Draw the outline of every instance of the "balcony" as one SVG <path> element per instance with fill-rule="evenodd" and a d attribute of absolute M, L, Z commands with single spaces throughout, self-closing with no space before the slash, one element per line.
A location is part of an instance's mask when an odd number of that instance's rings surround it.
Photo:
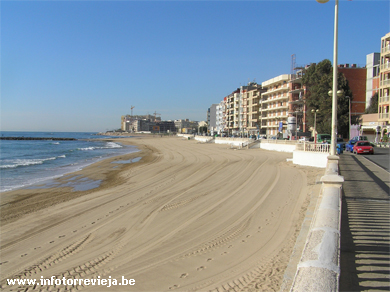
<path fill-rule="evenodd" d="M 263 103 L 268 103 L 277 101 L 282 100 L 287 100 L 288 98 L 288 96 L 286 95 L 283 95 L 279 96 L 266 99 L 268 100 L 263 100 Z"/>
<path fill-rule="evenodd" d="M 387 62 L 383 64 L 380 66 L 380 68 L 382 72 L 390 70 L 390 62 Z"/>
<path fill-rule="evenodd" d="M 380 86 L 390 86 L 390 79 L 385 79 L 387 80 L 380 81 Z"/>
<path fill-rule="evenodd" d="M 390 45 L 387 45 L 387 46 L 381 49 L 381 54 L 388 55 L 390 55 Z"/>
<path fill-rule="evenodd" d="M 298 100 L 294 100 L 287 102 L 290 104 L 303 104 L 304 102 L 304 100 L 302 99 L 296 99 Z"/>
<path fill-rule="evenodd" d="M 293 94 L 302 92 L 303 93 L 304 92 L 304 88 L 299 88 L 297 89 L 293 89 L 290 91 L 288 92 L 291 93 Z"/>
<path fill-rule="evenodd" d="M 288 108 L 288 104 L 284 104 L 286 105 L 276 105 L 270 106 L 264 109 L 261 110 L 265 111 L 272 111 L 286 109 Z"/>
<path fill-rule="evenodd" d="M 379 120 L 388 120 L 389 118 L 389 113 L 379 113 Z"/>
<path fill-rule="evenodd" d="M 390 96 L 388 95 L 380 97 L 379 102 L 380 103 L 388 103 L 390 100 Z"/>
<path fill-rule="evenodd" d="M 289 89 L 288 85 L 286 84 L 288 83 L 284 84 L 284 85 L 274 89 L 270 89 L 266 92 L 262 93 L 262 96 L 267 95 L 273 94 L 276 93 L 283 91 L 288 91 Z"/>

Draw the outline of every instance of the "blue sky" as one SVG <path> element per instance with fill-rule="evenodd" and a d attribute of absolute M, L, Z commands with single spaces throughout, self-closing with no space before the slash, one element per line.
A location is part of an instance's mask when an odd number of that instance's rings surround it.
<path fill-rule="evenodd" d="M 295 1 L 78 1 L 3 1 L 1 5 L 1 130 L 46 131 L 102 131 L 119 128 L 121 115 L 130 114 L 131 105 L 135 106 L 133 112 L 138 115 L 160 113 L 163 120 L 186 119 L 205 120 L 207 108 L 214 103 L 218 103 L 238 87 L 254 80 L 259 83 L 282 74 L 290 74 L 291 55 L 296 54 L 296 64 L 307 64 L 333 58 L 333 40 L 334 0 L 322 5 L 313 0 Z M 390 2 L 386 0 L 353 1 L 339 0 L 339 63 L 354 63 L 364 66 L 367 54 L 380 51 L 380 38 L 390 31 Z"/>

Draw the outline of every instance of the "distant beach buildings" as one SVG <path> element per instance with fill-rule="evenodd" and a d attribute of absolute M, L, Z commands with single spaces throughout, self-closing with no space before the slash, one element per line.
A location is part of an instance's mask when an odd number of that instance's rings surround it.
<path fill-rule="evenodd" d="M 289 138 L 307 136 L 312 136 L 313 128 L 308 126 L 307 119 L 308 115 L 313 114 L 306 108 L 306 97 L 307 89 L 302 82 L 302 78 L 310 65 L 299 66 L 295 65 L 295 55 L 292 55 L 290 74 L 283 74 L 260 83 L 250 82 L 246 86 L 241 86 L 225 97 L 217 104 L 212 104 L 207 112 L 208 122 L 208 132 L 213 135 L 215 134 L 231 136 L 248 136 L 257 135 L 270 137 Z M 338 64 L 338 71 L 344 74 L 353 93 L 353 98 L 350 104 L 350 116 L 359 118 L 359 123 L 360 134 L 369 136 L 373 141 L 378 134 L 382 138 L 387 137 L 390 132 L 389 101 L 390 97 L 390 33 L 381 38 L 381 53 L 371 53 L 366 56 L 366 66 L 361 66 L 354 64 Z M 365 117 L 365 111 L 370 105 L 371 99 L 376 92 L 378 96 L 378 107 L 377 114 L 371 114 Z"/>
<path fill-rule="evenodd" d="M 291 74 L 282 74 L 260 83 L 251 82 L 234 90 L 228 95 L 222 98 L 219 103 L 212 104 L 207 110 L 206 121 L 200 122 L 183 119 L 172 121 L 162 121 L 159 114 L 139 116 L 127 115 L 121 117 L 121 130 L 127 132 L 155 132 L 182 133 L 187 134 L 192 133 L 227 136 L 264 136 L 277 138 L 292 139 L 313 136 L 313 126 L 308 124 L 308 115 L 312 115 L 306 104 L 306 97 L 308 89 L 303 85 L 302 79 L 306 71 L 312 64 L 302 65 L 295 65 L 295 53 L 291 59 Z M 367 54 L 365 66 L 354 64 L 338 64 L 338 71 L 343 73 L 353 94 L 349 110 L 353 120 L 359 120 L 359 134 L 367 136 L 373 141 L 379 138 L 387 138 L 390 132 L 389 102 L 390 98 L 390 33 L 386 33 L 381 39 L 380 52 Z M 368 117 L 364 112 L 371 106 L 372 98 L 376 93 L 378 97 L 377 113 L 371 113 Z"/>

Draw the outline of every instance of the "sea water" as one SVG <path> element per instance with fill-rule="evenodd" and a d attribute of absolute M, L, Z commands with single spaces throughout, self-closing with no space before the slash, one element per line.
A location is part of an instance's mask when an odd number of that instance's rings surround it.
<path fill-rule="evenodd" d="M 102 140 L 107 136 L 101 136 L 96 133 L 64 132 L 14 132 L 2 131 L 0 134 L 4 137 L 31 137 L 54 138 L 74 138 L 78 140 L 63 141 L 49 140 L 0 140 L 0 192 L 2 192 L 39 184 L 54 178 L 62 176 L 67 173 L 73 172 L 81 169 L 88 165 L 108 157 L 130 153 L 138 151 L 135 146 L 127 146 L 115 141 L 112 136 L 113 143 Z"/>

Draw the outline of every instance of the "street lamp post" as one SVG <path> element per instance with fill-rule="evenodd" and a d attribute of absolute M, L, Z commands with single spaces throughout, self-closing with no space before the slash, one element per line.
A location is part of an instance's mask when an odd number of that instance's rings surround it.
<path fill-rule="evenodd" d="M 337 58 L 338 36 L 338 0 L 335 0 L 335 7 L 334 30 L 334 37 L 333 60 L 333 80 L 332 111 L 332 121 L 331 138 L 331 142 L 330 155 L 336 155 L 336 144 L 337 122 L 337 85 L 338 87 L 337 80 Z M 325 3 L 330 0 L 315 0 L 320 3 Z"/>
<path fill-rule="evenodd" d="M 314 118 L 314 142 L 316 145 L 317 139 L 316 124 L 316 115 L 318 111 L 319 113 L 319 109 L 314 110 L 313 108 L 311 111 L 313 114 L 314 112 L 315 117 Z"/>
<path fill-rule="evenodd" d="M 351 97 L 347 96 L 345 97 L 348 98 L 349 102 L 349 135 L 348 137 L 350 141 L 351 138 L 351 103 L 350 105 L 351 101 Z"/>
<path fill-rule="evenodd" d="M 296 114 L 296 122 L 295 135 L 295 140 L 297 140 L 297 119 L 298 121 L 297 116 L 297 111 Z"/>

